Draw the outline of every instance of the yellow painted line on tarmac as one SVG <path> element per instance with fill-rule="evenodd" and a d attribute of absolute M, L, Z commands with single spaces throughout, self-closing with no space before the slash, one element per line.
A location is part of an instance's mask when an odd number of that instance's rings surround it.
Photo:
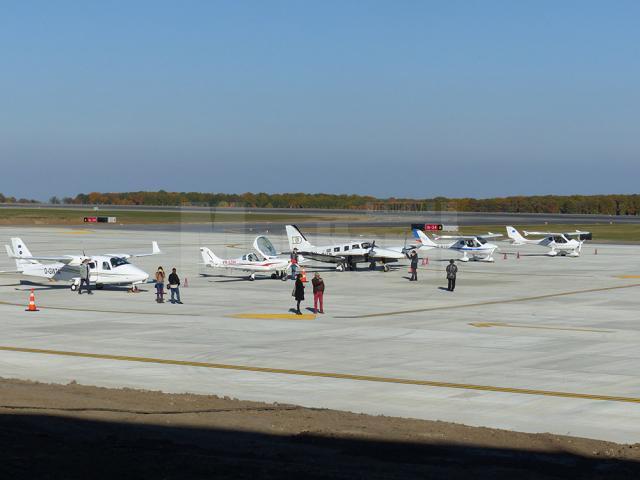
<path fill-rule="evenodd" d="M 468 324 L 470 325 L 479 328 L 499 327 L 512 328 L 534 329 L 549 330 L 574 331 L 581 332 L 608 333 L 614 333 L 610 330 L 594 329 L 581 328 L 565 327 L 546 326 L 528 325 L 523 324 L 521 325 L 516 325 L 507 323 L 499 322 L 473 322 Z"/>
<path fill-rule="evenodd" d="M 617 276 L 617 278 L 624 279 L 640 279 L 640 275 L 619 275 L 621 276 Z"/>
<path fill-rule="evenodd" d="M 95 232 L 92 230 L 72 230 L 70 231 L 64 231 L 60 232 L 63 234 L 74 235 L 80 235 L 91 234 Z"/>
<path fill-rule="evenodd" d="M 106 360 L 192 367 L 272 374 L 359 381 L 432 387 L 491 392 L 589 400 L 609 401 L 640 404 L 640 398 L 586 393 L 505 387 L 486 385 L 445 382 L 441 381 L 421 380 L 340 373 L 299 370 L 213 363 L 145 357 L 91 353 L 7 346 L 0 346 L 0 351 L 50 355 L 58 356 Z"/>
<path fill-rule="evenodd" d="M 313 320 L 317 317 L 313 314 L 304 314 L 300 315 L 294 314 L 271 314 L 249 313 L 244 313 L 240 314 L 234 314 L 229 316 L 233 318 L 244 319 L 274 319 L 297 320 Z"/>
<path fill-rule="evenodd" d="M 347 316 L 336 316 L 335 318 L 355 319 L 390 316 L 419 313 L 442 310 L 460 309 L 487 306 L 533 301 L 559 297 L 590 293 L 600 292 L 638 287 L 640 287 L 640 283 L 608 287 L 571 291 L 549 294 L 509 299 L 496 300 L 466 304 L 456 304 L 397 311 Z"/>

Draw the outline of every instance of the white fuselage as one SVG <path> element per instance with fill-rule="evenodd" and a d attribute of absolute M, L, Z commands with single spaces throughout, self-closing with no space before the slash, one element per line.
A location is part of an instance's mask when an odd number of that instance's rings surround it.
<path fill-rule="evenodd" d="M 121 285 L 125 284 L 130 285 L 145 283 L 149 277 L 147 273 L 123 259 L 118 257 L 100 256 L 93 256 L 89 262 L 90 278 L 90 282 L 100 285 Z M 35 263 L 23 263 L 21 267 L 23 275 L 27 276 L 45 278 L 51 281 L 67 281 L 77 283 L 80 277 L 80 265 L 72 263 L 68 264 L 59 262 L 47 263 L 33 262 Z"/>

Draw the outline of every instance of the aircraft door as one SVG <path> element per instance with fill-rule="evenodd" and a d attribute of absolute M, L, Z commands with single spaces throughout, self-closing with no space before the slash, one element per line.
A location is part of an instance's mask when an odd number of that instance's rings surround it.
<path fill-rule="evenodd" d="M 90 282 L 94 282 L 97 283 L 99 278 L 98 271 L 98 266 L 96 262 L 96 261 L 91 260 L 88 265 L 89 267 L 89 278 Z"/>

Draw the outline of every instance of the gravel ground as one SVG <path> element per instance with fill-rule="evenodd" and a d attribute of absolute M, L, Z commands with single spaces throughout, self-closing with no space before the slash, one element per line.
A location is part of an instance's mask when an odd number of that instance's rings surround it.
<path fill-rule="evenodd" d="M 157 478 L 162 479 L 202 478 L 334 478 L 338 479 L 485 478 L 551 479 L 556 478 L 607 479 L 630 479 L 640 477 L 640 444 L 624 445 L 594 440 L 545 434 L 528 434 L 439 422 L 356 414 L 338 411 L 310 409 L 290 405 L 257 403 L 217 397 L 185 394 L 179 395 L 127 389 L 109 389 L 78 385 L 53 385 L 14 380 L 0 380 L 0 477 L 15 479 Z"/>

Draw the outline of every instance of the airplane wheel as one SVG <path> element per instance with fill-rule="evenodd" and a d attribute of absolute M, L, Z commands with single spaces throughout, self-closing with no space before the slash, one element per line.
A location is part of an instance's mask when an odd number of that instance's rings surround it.
<path fill-rule="evenodd" d="M 336 268 L 336 270 L 341 272 L 342 271 L 345 269 L 343 267 L 340 263 Z"/>
<path fill-rule="evenodd" d="M 254 281 L 255 279 L 255 275 L 251 274 L 253 275 L 250 275 L 249 279 L 250 281 Z"/>
<path fill-rule="evenodd" d="M 72 292 L 73 290 L 74 292 L 77 290 L 77 286 L 74 284 L 72 284 L 70 288 Z"/>
<path fill-rule="evenodd" d="M 385 264 L 383 267 L 383 271 L 386 272 L 387 272 L 391 269 L 390 268 L 389 266 Z"/>
<path fill-rule="evenodd" d="M 271 276 L 272 279 L 277 279 L 278 277 L 279 276 L 275 273 L 274 272 Z"/>

